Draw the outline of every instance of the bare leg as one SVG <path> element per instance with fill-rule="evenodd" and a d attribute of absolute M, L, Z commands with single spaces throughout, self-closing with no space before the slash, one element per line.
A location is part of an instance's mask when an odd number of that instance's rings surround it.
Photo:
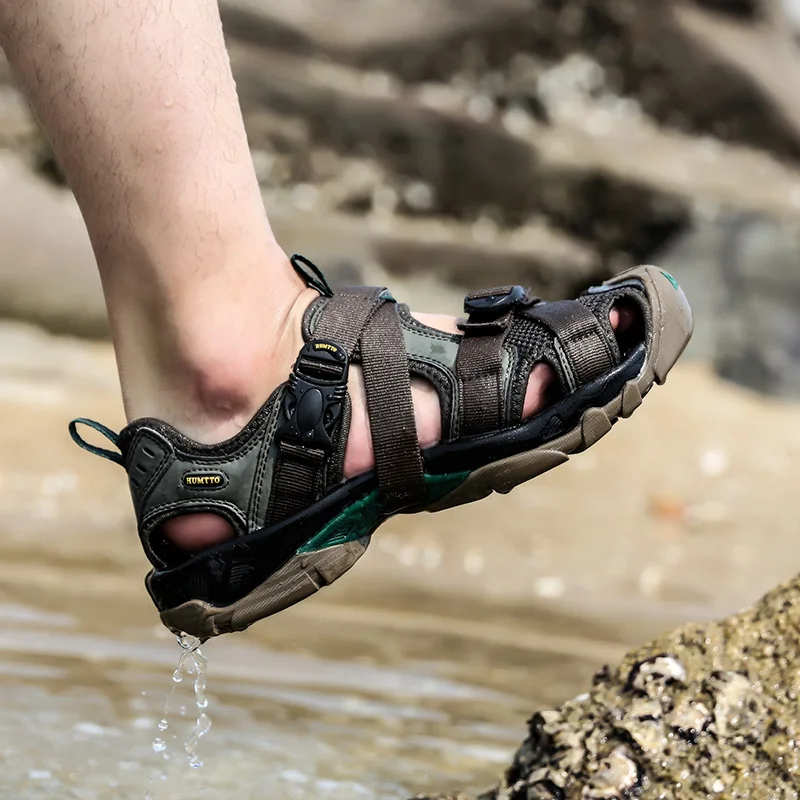
<path fill-rule="evenodd" d="M 237 432 L 285 377 L 302 343 L 299 323 L 303 311 L 315 294 L 299 282 L 270 230 L 254 173 L 215 0 L 0 0 L 0 42 L 26 89 L 80 205 L 100 269 L 111 325 L 127 417 L 157 416 L 199 441 L 218 442 Z M 195 550 L 232 534 L 227 523 L 209 514 L 170 520 L 166 532 L 178 545 Z M 353 382 L 354 412 L 345 470 L 350 476 L 370 468 L 373 456 L 359 375 Z M 440 437 L 438 399 L 431 388 L 419 383 L 413 388 L 421 444 L 434 444 Z M 552 377 L 548 367 L 536 367 L 529 385 L 526 414 L 536 410 Z M 437 317 L 428 323 L 455 331 L 454 319 Z"/>
<path fill-rule="evenodd" d="M 252 164 L 215 0 L 180 2 L 165 0 L 6 0 L 0 3 L 0 42 L 24 84 L 79 203 L 99 265 L 111 323 L 127 417 L 157 416 L 202 439 L 224 438 L 234 433 L 263 401 L 264 388 L 285 373 L 292 355 L 279 345 L 288 317 L 303 290 L 269 228 Z"/>

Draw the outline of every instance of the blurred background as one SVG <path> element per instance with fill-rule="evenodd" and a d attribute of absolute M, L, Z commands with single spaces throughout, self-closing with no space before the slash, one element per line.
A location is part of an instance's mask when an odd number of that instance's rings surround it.
<path fill-rule="evenodd" d="M 800 429 L 800 2 L 783 0 L 222 0 L 222 11 L 254 161 L 279 242 L 318 261 L 338 284 L 386 281 L 412 308 L 457 313 L 468 288 L 520 281 L 547 298 L 563 298 L 634 263 L 655 262 L 677 275 L 696 311 L 697 331 L 687 356 L 639 413 L 586 453 L 509 495 L 445 513 L 396 519 L 381 529 L 367 555 L 348 579 L 254 629 L 207 644 L 211 729 L 198 746 L 206 765 L 191 770 L 182 751 L 197 715 L 189 681 L 171 682 L 179 648 L 158 622 L 141 583 L 147 566 L 136 539 L 124 473 L 72 446 L 65 425 L 82 414 L 120 428 L 124 423 L 100 288 L 83 223 L 58 168 L 5 64 L 0 67 L 0 698 L 0 784 L 4 798 L 187 798 L 403 798 L 420 791 L 479 790 L 495 782 L 523 734 L 529 713 L 582 692 L 595 670 L 637 642 L 673 624 L 729 614 L 797 572 L 797 469 Z M 165 734 L 156 730 L 170 687 L 176 687 Z M 150 747 L 156 735 L 166 738 L 166 752 Z"/>

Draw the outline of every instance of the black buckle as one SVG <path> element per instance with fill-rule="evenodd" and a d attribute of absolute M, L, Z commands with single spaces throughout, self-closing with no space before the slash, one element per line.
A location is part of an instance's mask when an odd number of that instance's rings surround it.
<path fill-rule="evenodd" d="M 319 339 L 314 339 L 307 342 L 301 350 L 289 379 L 284 395 L 282 405 L 285 421 L 276 432 L 276 441 L 286 440 L 308 447 L 319 448 L 330 454 L 333 448 L 333 435 L 340 419 L 346 394 L 349 369 L 349 361 L 346 351 L 335 342 Z"/>
<path fill-rule="evenodd" d="M 476 323 L 493 322 L 504 316 L 515 308 L 529 303 L 529 299 L 525 288 L 520 285 L 516 285 L 508 288 L 485 294 L 467 295 L 464 304 L 464 310 L 469 316 L 469 323 Z"/>

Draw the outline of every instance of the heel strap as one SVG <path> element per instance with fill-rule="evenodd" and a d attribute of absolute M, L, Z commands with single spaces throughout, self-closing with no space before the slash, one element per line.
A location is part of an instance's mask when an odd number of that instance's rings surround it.
<path fill-rule="evenodd" d="M 101 457 L 120 465 L 123 465 L 123 459 L 121 453 L 95 446 L 85 441 L 77 431 L 77 426 L 81 424 L 85 425 L 100 433 L 111 442 L 119 451 L 120 447 L 119 440 L 119 435 L 107 427 L 95 421 L 85 418 L 78 418 L 69 423 L 69 430 L 71 437 L 76 444 L 83 449 L 93 454 Z"/>

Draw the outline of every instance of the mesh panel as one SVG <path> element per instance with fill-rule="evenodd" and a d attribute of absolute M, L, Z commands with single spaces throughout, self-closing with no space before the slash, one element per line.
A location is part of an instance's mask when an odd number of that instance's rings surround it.
<path fill-rule="evenodd" d="M 552 345 L 553 335 L 547 328 L 538 322 L 524 318 L 516 318 L 506 339 L 507 343 L 517 346 L 527 355 L 534 357 L 546 352 L 553 353 Z"/>
<path fill-rule="evenodd" d="M 543 362 L 549 364 L 556 374 L 562 393 L 566 390 L 563 372 L 553 346 L 553 334 L 540 322 L 521 317 L 516 317 L 506 338 L 506 344 L 517 347 L 519 354 L 519 363 L 512 380 L 509 406 L 505 422 L 515 424 L 521 420 L 523 405 L 530 373 L 536 363 Z"/>

